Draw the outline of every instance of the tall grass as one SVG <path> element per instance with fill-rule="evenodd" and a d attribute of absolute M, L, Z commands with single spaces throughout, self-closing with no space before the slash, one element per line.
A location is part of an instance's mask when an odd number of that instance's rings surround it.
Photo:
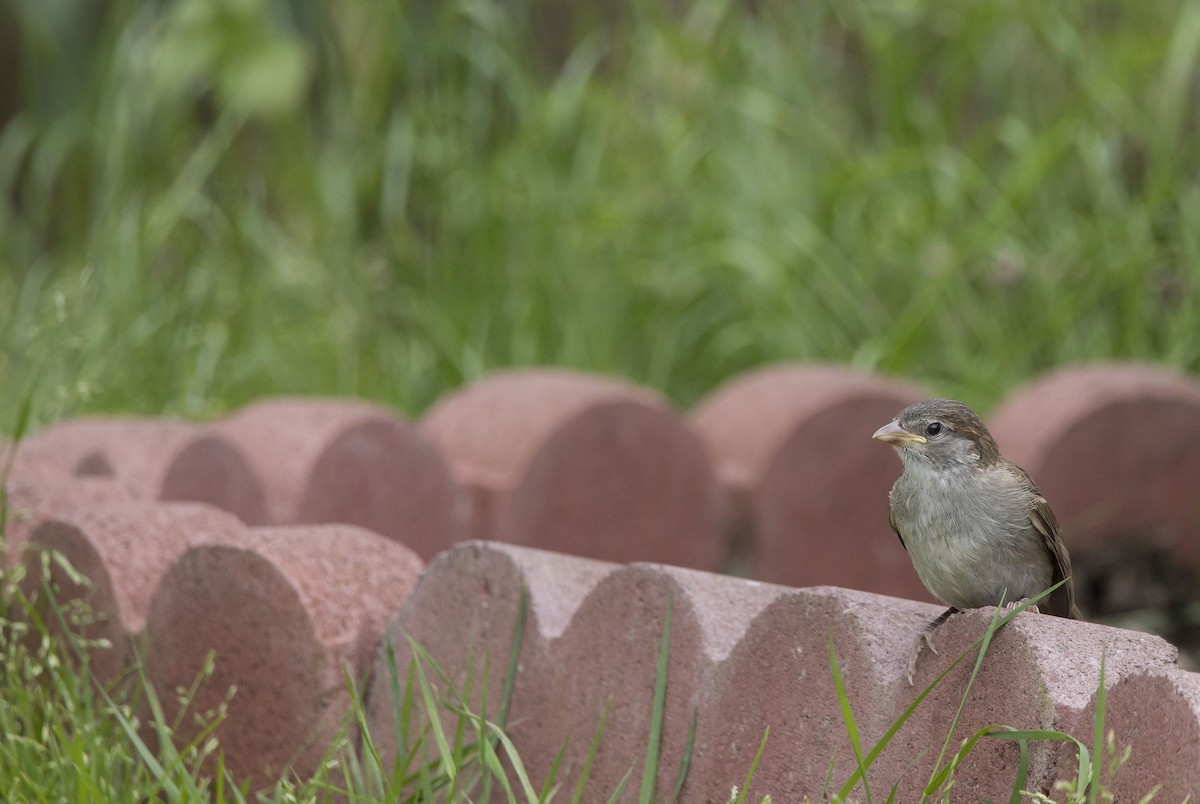
<path fill-rule="evenodd" d="M 1137 357 L 1199 369 L 1200 153 L 1192 145 L 1199 120 L 1192 78 L 1200 45 L 1200 14 L 1190 2 L 809 2 L 700 0 L 671 15 L 649 0 L 620 3 L 601 21 L 578 9 L 556 35 L 549 4 L 471 0 L 309 4 L 270 0 L 111 1 L 102 15 L 89 0 L 47 4 L 23 0 L 8 5 L 21 33 L 25 107 L 0 130 L 0 383 L 20 390 L 41 369 L 38 421 L 84 410 L 210 414 L 268 392 L 363 394 L 417 412 L 444 391 L 495 367 L 545 362 L 627 375 L 689 404 L 732 373 L 775 359 L 826 359 L 914 377 L 984 407 L 1028 375 L 1067 360 Z M 16 401 L 4 395 L 0 421 L 12 421 Z"/>

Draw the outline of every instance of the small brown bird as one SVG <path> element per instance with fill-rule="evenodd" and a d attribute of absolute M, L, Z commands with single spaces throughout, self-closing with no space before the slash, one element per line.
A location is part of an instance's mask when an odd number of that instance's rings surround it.
<path fill-rule="evenodd" d="M 963 403 L 948 399 L 932 399 L 907 407 L 872 436 L 895 447 L 904 467 L 889 496 L 890 522 L 910 556 L 919 577 L 931 594 L 951 608 L 922 629 L 906 669 L 910 685 L 923 643 L 936 653 L 932 640 L 933 631 L 959 609 L 998 605 L 1001 599 L 1014 606 L 1071 576 L 1070 559 L 1053 512 L 1026 472 L 1001 456 L 995 441 L 977 415 Z M 1045 612 L 1061 617 L 1080 618 L 1069 581 L 1042 601 Z"/>

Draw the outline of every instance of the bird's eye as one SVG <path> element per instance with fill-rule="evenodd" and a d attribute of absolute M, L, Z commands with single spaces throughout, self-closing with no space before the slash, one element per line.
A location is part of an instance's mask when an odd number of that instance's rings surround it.
<path fill-rule="evenodd" d="M 925 428 L 928 435 L 931 436 L 936 436 L 941 433 L 943 427 L 941 423 L 936 421 L 931 423 Z"/>

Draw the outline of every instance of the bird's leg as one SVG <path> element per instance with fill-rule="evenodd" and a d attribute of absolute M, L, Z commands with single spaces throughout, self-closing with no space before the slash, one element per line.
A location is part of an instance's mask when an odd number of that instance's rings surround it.
<path fill-rule="evenodd" d="M 925 625 L 918 636 L 911 652 L 906 669 L 906 677 L 911 687 L 914 683 L 914 676 L 918 659 L 923 647 L 927 646 L 935 655 L 939 654 L 932 640 L 933 632 L 951 616 L 960 610 L 951 606 L 940 615 Z"/>

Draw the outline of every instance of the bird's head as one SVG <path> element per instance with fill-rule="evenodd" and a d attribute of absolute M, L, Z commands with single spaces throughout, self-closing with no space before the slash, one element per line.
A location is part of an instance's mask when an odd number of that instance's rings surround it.
<path fill-rule="evenodd" d="M 905 464 L 928 464 L 936 468 L 952 468 L 958 466 L 985 466 L 999 460 L 999 451 L 995 441 L 977 415 L 965 405 L 955 400 L 940 398 L 917 403 L 903 409 L 894 420 L 876 431 L 872 437 L 894 446 Z"/>

